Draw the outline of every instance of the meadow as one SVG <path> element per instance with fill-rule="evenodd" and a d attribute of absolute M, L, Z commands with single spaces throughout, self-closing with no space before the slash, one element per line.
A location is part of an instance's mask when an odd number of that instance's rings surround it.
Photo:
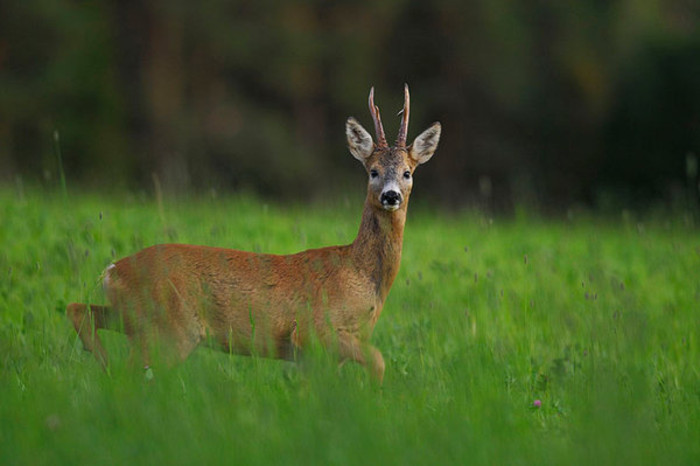
<path fill-rule="evenodd" d="M 401 269 L 371 341 L 385 354 L 387 369 L 383 388 L 373 384 L 364 369 L 352 363 L 339 367 L 331 355 L 314 352 L 300 364 L 232 355 L 201 347 L 184 363 L 169 370 L 154 368 L 154 379 L 127 367 L 127 338 L 115 332 L 102 333 L 114 364 L 107 374 L 83 348 L 63 312 L 70 301 L 101 302 L 99 274 L 112 261 L 155 243 L 182 242 L 284 254 L 353 240 L 360 220 L 362 193 L 333 204 L 285 205 L 265 202 L 250 196 L 185 196 L 160 202 L 145 194 L 117 193 L 106 195 L 16 187 L 0 188 L 0 464 L 699 464 L 700 455 L 700 236 L 691 216 L 683 213 L 653 216 L 622 212 L 604 217 L 577 211 L 563 219 L 548 219 L 522 211 L 511 218 L 492 218 L 478 211 L 446 212 L 414 203 L 409 210 Z"/>

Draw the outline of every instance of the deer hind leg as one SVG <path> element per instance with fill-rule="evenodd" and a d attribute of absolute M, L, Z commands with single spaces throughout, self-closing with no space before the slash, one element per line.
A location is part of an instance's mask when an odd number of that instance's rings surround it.
<path fill-rule="evenodd" d="M 142 320 L 136 325 L 128 325 L 133 322 L 127 319 L 127 334 L 130 343 L 129 366 L 134 368 L 145 369 L 151 368 L 155 363 L 156 366 L 171 367 L 185 360 L 202 341 L 202 337 L 191 329 L 182 328 L 171 322 Z"/>
<path fill-rule="evenodd" d="M 354 335 L 338 332 L 338 346 L 341 363 L 348 359 L 359 363 L 368 368 L 374 379 L 381 385 L 382 383 L 385 370 L 385 365 L 383 357 L 380 351 L 375 347 L 368 343 L 363 343 Z"/>
<path fill-rule="evenodd" d="M 92 352 L 97 360 L 105 370 L 108 366 L 109 362 L 107 353 L 102 344 L 98 334 L 97 330 L 103 328 L 113 328 L 113 323 L 115 316 L 113 310 L 106 306 L 78 303 L 72 303 L 67 306 L 67 317 L 72 323 L 77 333 L 83 344 L 85 350 Z"/>

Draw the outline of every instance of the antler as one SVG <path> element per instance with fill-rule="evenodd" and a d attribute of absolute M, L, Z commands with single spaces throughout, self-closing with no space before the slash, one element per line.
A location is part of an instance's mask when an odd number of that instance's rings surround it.
<path fill-rule="evenodd" d="M 406 144 L 408 125 L 409 120 L 410 100 L 409 89 L 407 83 L 404 86 L 404 106 L 400 113 L 402 117 L 401 123 L 396 142 L 397 147 L 405 148 Z"/>
<path fill-rule="evenodd" d="M 378 107 L 374 103 L 374 87 L 372 87 L 370 91 L 369 98 L 369 106 L 370 112 L 374 121 L 375 129 L 377 140 L 377 147 L 388 147 L 383 127 L 381 121 L 381 119 Z"/>

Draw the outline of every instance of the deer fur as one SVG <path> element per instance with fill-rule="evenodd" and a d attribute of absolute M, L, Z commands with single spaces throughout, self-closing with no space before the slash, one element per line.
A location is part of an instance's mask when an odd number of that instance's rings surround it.
<path fill-rule="evenodd" d="M 381 383 L 385 368 L 382 353 L 368 342 L 399 269 L 407 209 L 414 171 L 418 165 L 428 161 L 437 148 L 441 127 L 435 123 L 416 138 L 412 145 L 406 147 L 409 97 L 407 85 L 400 138 L 392 148 L 387 145 L 372 89 L 369 100 L 378 142 L 352 117 L 346 121 L 346 136 L 351 154 L 362 163 L 369 176 L 367 194 L 357 237 L 351 244 L 308 250 L 290 255 L 259 254 L 230 249 L 180 244 L 154 245 L 115 262 L 104 271 L 103 286 L 109 306 L 75 303 L 68 305 L 67 314 L 84 345 L 104 367 L 108 367 L 108 356 L 101 343 L 97 329 L 118 329 L 126 333 L 145 365 L 150 365 L 154 343 L 167 347 L 176 360 L 183 360 L 203 341 L 212 340 L 228 352 L 294 359 L 296 350 L 303 350 L 313 337 L 337 353 L 341 361 L 352 360 L 369 367 L 370 373 Z"/>

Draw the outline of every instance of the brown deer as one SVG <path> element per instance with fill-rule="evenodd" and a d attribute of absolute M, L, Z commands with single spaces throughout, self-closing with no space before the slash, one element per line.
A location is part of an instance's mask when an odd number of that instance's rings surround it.
<path fill-rule="evenodd" d="M 176 360 L 183 360 L 203 341 L 213 342 L 228 351 L 240 354 L 253 354 L 294 360 L 296 349 L 303 350 L 313 338 L 337 352 L 341 361 L 353 360 L 367 367 L 381 384 L 385 368 L 382 354 L 368 342 L 399 268 L 407 208 L 415 168 L 430 159 L 437 148 L 442 126 L 436 122 L 407 146 L 406 141 L 409 117 L 409 92 L 406 84 L 400 129 L 394 147 L 388 147 L 378 108 L 374 103 L 374 88 L 369 93 L 369 106 L 374 122 L 377 141 L 352 117 L 346 121 L 346 134 L 350 153 L 363 164 L 369 176 L 368 190 L 358 234 L 352 244 L 313 249 L 290 255 L 260 254 L 229 249 L 179 244 L 155 245 L 113 263 L 104 272 L 103 287 L 110 306 L 75 303 L 69 304 L 66 311 L 86 349 L 92 351 L 104 368 L 108 368 L 108 357 L 96 330 L 103 328 L 122 330 L 139 352 L 145 365 L 149 365 L 154 342 L 164 343 Z"/>

